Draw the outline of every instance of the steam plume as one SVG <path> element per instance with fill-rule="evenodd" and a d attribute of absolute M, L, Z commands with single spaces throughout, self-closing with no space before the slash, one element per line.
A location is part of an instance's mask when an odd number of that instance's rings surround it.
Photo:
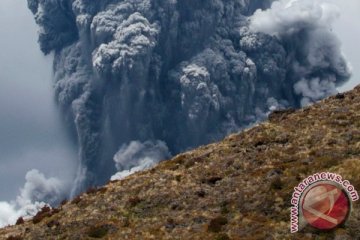
<path fill-rule="evenodd" d="M 0 227 L 10 224 L 14 224 L 19 217 L 25 217 L 25 218 L 33 216 L 44 206 L 48 204 L 53 205 L 53 206 L 59 203 L 59 199 L 65 198 L 67 189 L 64 183 L 58 179 L 54 178 L 47 178 L 41 173 L 35 169 L 28 172 L 25 177 L 26 181 L 24 187 L 20 189 L 20 193 L 16 200 L 9 202 L 0 202 Z"/>
<path fill-rule="evenodd" d="M 133 141 L 128 144 L 124 144 L 120 149 L 114 156 L 114 160 L 116 164 L 116 167 L 119 172 L 112 176 L 111 180 L 121 179 L 136 172 L 147 169 L 153 166 L 161 160 L 168 159 L 171 155 L 165 143 L 161 141 L 157 141 L 153 142 L 149 141 L 142 143 L 138 141 Z"/>

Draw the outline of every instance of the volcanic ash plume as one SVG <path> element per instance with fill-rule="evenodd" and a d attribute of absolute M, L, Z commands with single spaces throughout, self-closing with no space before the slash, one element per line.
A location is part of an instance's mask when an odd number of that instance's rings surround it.
<path fill-rule="evenodd" d="M 341 54 L 339 42 L 332 32 L 330 24 L 337 14 L 336 9 L 325 1 L 311 0 L 291 1 L 241 0 L 211 0 L 205 1 L 183 0 L 104 0 L 100 1 L 80 0 L 28 0 L 28 4 L 40 28 L 39 35 L 40 48 L 46 54 L 54 51 L 54 67 L 55 89 L 58 103 L 73 135 L 78 141 L 80 148 L 79 173 L 74 193 L 87 186 L 101 184 L 108 180 L 116 171 L 134 171 L 137 165 L 148 165 L 140 160 L 147 157 L 134 158 L 130 157 L 124 163 L 117 161 L 118 151 L 136 143 L 159 148 L 158 138 L 174 154 L 187 149 L 219 139 L 265 117 L 269 110 L 306 105 L 335 92 L 335 88 L 346 81 L 350 75 L 346 62 Z"/>
<path fill-rule="evenodd" d="M 348 67 L 343 58 L 340 48 L 340 42 L 332 31 L 331 24 L 337 19 L 340 14 L 337 6 L 324 0 L 281 0 L 273 3 L 270 9 L 262 10 L 257 10 L 251 18 L 250 30 L 260 32 L 274 36 L 280 40 L 287 48 L 287 54 L 291 59 L 293 77 L 296 82 L 294 86 L 295 93 L 301 96 L 301 105 L 305 106 L 311 103 L 336 93 L 336 88 L 340 82 L 347 80 L 350 76 Z"/>

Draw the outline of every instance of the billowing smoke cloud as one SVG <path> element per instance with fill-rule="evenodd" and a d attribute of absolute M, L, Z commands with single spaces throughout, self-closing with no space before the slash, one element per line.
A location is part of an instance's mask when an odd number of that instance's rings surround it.
<path fill-rule="evenodd" d="M 308 80 L 303 79 L 298 82 L 294 85 L 295 92 L 298 94 L 303 96 L 301 103 L 302 106 L 306 106 L 314 102 L 314 101 L 322 99 L 328 96 L 333 95 L 337 93 L 335 82 L 336 81 L 329 76 L 329 79 L 324 79 L 316 78 Z"/>
<path fill-rule="evenodd" d="M 338 7 L 326 0 L 280 0 L 274 2 L 270 8 L 263 10 L 259 9 L 250 17 L 251 21 L 250 28 L 253 30 L 263 32 L 272 35 L 282 36 L 287 35 L 292 35 L 305 29 L 315 29 L 320 27 L 328 28 L 330 29 L 333 23 L 340 15 Z"/>
<path fill-rule="evenodd" d="M 334 20 L 338 18 L 340 14 L 337 6 L 325 0 L 281 0 L 273 3 L 270 9 L 262 10 L 257 10 L 251 18 L 250 30 L 265 33 L 276 37 L 281 41 L 288 45 L 288 54 L 291 59 L 293 75 L 299 80 L 294 86 L 295 93 L 303 97 L 300 104 L 304 106 L 335 93 L 339 82 L 346 80 L 350 77 L 350 71 L 342 56 L 340 42 L 333 32 L 332 27 Z M 301 54 L 301 58 L 297 57 Z"/>
<path fill-rule="evenodd" d="M 42 173 L 35 169 L 28 172 L 25 177 L 26 181 L 25 186 L 20 190 L 20 195 L 17 200 L 20 205 L 24 205 L 33 202 L 45 202 L 54 205 L 59 202 L 58 198 L 65 197 L 64 193 L 65 191 L 65 186 L 63 182 L 58 179 L 52 177 L 47 179 Z"/>
<path fill-rule="evenodd" d="M 118 173 L 111 177 L 111 180 L 121 179 L 136 172 L 144 170 L 149 168 L 153 166 L 161 160 L 165 160 L 171 156 L 169 152 L 168 148 L 165 143 L 161 141 L 157 141 L 153 142 L 149 141 L 142 143 L 138 141 L 133 141 L 128 144 L 124 144 L 116 154 L 115 153 L 114 159 Z"/>
<path fill-rule="evenodd" d="M 66 196 L 67 186 L 63 182 L 58 179 L 54 178 L 47 178 L 41 173 L 37 170 L 31 170 L 25 175 L 26 182 L 23 188 L 20 189 L 20 193 L 16 200 L 10 202 L 0 202 L 0 227 L 10 224 L 14 224 L 19 217 L 23 217 L 27 218 L 33 216 L 44 206 L 48 204 L 53 205 L 53 206 L 59 203 L 59 199 L 65 198 Z"/>
<path fill-rule="evenodd" d="M 69 1 L 28 0 L 28 4 L 41 28 L 39 42 L 44 54 L 54 50 L 55 89 L 59 105 L 80 147 L 80 157 L 78 178 L 74 193 L 90 185 L 102 184 L 117 171 L 135 171 L 134 166 L 147 165 L 146 156 L 130 158 L 124 162 L 116 160 L 118 169 L 114 168 L 113 157 L 123 145 L 134 140 L 144 143 L 152 139 L 159 139 L 166 143 L 170 152 L 175 153 L 220 139 L 226 135 L 265 117 L 269 109 L 298 107 L 326 96 L 349 77 L 348 68 L 339 48 L 339 44 L 328 24 L 335 14 L 331 7 L 320 1 L 280 1 L 248 0 L 171 1 L 165 0 L 105 0 L 101 1 L 81 0 Z"/>

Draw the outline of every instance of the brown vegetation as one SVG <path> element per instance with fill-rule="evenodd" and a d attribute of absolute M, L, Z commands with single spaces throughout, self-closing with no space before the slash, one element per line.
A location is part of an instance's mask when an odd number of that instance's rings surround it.
<path fill-rule="evenodd" d="M 289 234 L 290 199 L 294 188 L 304 178 L 319 171 L 328 171 L 338 173 L 351 182 L 360 191 L 360 86 L 353 91 L 332 97 L 312 106 L 296 111 L 282 111 L 273 113 L 268 121 L 238 134 L 231 135 L 219 143 L 211 144 L 177 156 L 172 160 L 162 162 L 153 169 L 135 174 L 120 181 L 112 181 L 103 188 L 90 190 L 68 203 L 64 202 L 61 207 L 61 211 L 42 210 L 32 221 L 26 221 L 22 224 L 0 229 L 0 239 L 7 239 L 11 236 L 21 236 L 25 239 L 86 239 L 93 238 L 116 239 L 213 239 L 217 240 L 242 239 L 248 240 L 253 239 L 285 240 L 290 239 L 360 239 L 360 213 L 359 202 L 353 203 L 353 210 L 347 223 L 341 228 L 328 232 L 321 232 L 308 228 L 296 234 Z"/>

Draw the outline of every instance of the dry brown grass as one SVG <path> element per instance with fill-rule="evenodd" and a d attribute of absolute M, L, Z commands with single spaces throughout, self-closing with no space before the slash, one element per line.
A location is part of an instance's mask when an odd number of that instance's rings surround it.
<path fill-rule="evenodd" d="M 10 236 L 21 236 L 25 239 L 87 239 L 97 237 L 108 239 L 214 239 L 218 240 L 239 239 L 285 239 L 360 239 L 360 210 L 358 201 L 354 203 L 351 216 L 343 229 L 322 233 L 311 229 L 295 234 L 289 234 L 289 214 L 290 200 L 293 189 L 302 179 L 315 172 L 328 171 L 338 173 L 353 183 L 356 189 L 360 189 L 360 86 L 353 91 L 332 97 L 310 107 L 296 111 L 291 110 L 272 113 L 269 121 L 238 134 L 233 134 L 219 143 L 211 144 L 177 156 L 171 160 L 161 163 L 153 169 L 133 175 L 123 180 L 110 182 L 103 188 L 90 190 L 68 203 L 64 202 L 61 207 L 61 211 L 44 212 L 30 221 L 0 230 L 0 239 L 6 239 Z"/>

